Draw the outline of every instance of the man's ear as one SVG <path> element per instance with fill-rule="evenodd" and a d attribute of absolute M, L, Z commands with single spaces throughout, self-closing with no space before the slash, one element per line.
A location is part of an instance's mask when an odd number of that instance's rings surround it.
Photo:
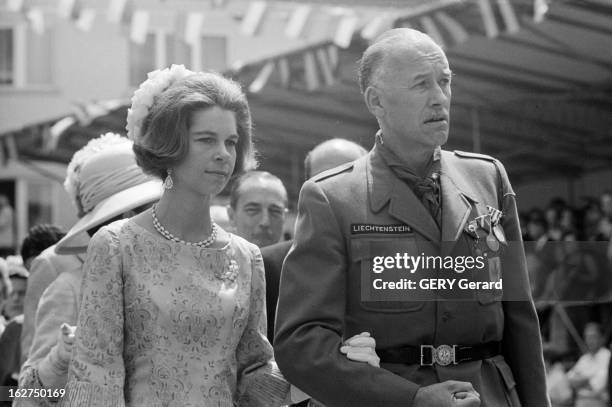
<path fill-rule="evenodd" d="M 381 98 L 382 94 L 380 90 L 373 86 L 368 86 L 365 91 L 364 94 L 365 103 L 368 109 L 374 116 L 378 118 L 384 116 L 385 111 L 383 106 Z"/>

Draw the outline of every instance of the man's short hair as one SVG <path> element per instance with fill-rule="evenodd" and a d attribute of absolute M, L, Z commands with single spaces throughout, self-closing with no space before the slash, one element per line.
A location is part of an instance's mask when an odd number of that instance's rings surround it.
<path fill-rule="evenodd" d="M 424 33 L 410 28 L 395 28 L 385 32 L 375 39 L 373 43 L 365 50 L 362 57 L 359 62 L 358 75 L 359 86 L 362 93 L 373 83 L 381 65 L 384 59 L 389 53 L 400 39 L 416 39 L 425 37 L 435 43 L 431 37 Z M 443 55 L 443 51 L 440 49 Z"/>
<path fill-rule="evenodd" d="M 245 173 L 240 176 L 233 182 L 230 193 L 230 205 L 232 209 L 236 209 L 236 206 L 240 196 L 241 191 L 240 190 L 242 185 L 247 181 L 251 179 L 255 179 L 265 181 L 278 182 L 282 186 L 285 193 L 285 205 L 287 205 L 288 201 L 286 189 L 281 179 L 267 171 L 253 170 L 255 171 L 249 171 Z"/>
<path fill-rule="evenodd" d="M 334 139 L 327 140 L 317 145 L 311 150 L 307 154 L 304 161 L 304 166 L 306 179 L 308 179 L 315 175 L 312 170 L 312 161 L 316 154 L 336 154 L 337 150 L 345 151 L 344 158 L 337 161 L 337 165 L 341 165 L 345 162 L 349 162 L 367 154 L 367 150 L 360 145 L 350 140 L 339 138 L 332 138 Z"/>
<path fill-rule="evenodd" d="M 20 253 L 22 258 L 24 261 L 29 258 L 38 256 L 42 251 L 56 243 L 65 235 L 65 231 L 56 225 L 48 224 L 38 224 L 29 229 L 28 235 L 23 240 Z"/>

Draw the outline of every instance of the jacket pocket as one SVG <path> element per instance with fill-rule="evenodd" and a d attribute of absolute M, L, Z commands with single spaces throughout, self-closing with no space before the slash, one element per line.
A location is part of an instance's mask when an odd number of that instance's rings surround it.
<path fill-rule="evenodd" d="M 427 299 L 424 290 L 412 289 L 421 277 L 420 270 L 413 270 L 410 256 L 419 256 L 416 238 L 412 235 L 393 238 L 383 237 L 351 238 L 351 263 L 350 268 L 352 272 L 350 278 L 359 280 L 360 300 L 360 306 L 367 311 L 396 313 L 401 312 L 414 312 L 423 308 Z"/>

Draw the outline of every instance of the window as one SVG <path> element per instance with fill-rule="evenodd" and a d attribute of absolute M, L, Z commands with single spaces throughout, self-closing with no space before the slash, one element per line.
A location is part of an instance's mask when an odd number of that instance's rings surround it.
<path fill-rule="evenodd" d="M 52 83 L 53 76 L 52 55 L 54 37 L 52 28 L 47 28 L 44 34 L 38 34 L 34 32 L 24 23 L 9 23 L 0 25 L 0 86 L 9 86 L 21 88 L 27 85 L 48 85 Z"/>
<path fill-rule="evenodd" d="M 30 227 L 38 224 L 47 223 L 53 223 L 52 205 L 53 199 L 49 199 L 53 196 L 53 184 L 48 183 L 30 182 L 28 184 L 28 226 Z"/>
<path fill-rule="evenodd" d="M 10 85 L 14 83 L 14 31 L 12 28 L 2 27 L 0 30 L 0 85 Z"/>

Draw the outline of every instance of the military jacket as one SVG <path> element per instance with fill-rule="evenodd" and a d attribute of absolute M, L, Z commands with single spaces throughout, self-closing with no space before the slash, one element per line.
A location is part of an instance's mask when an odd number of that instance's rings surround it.
<path fill-rule="evenodd" d="M 356 161 L 322 173 L 305 183 L 300 194 L 294 244 L 283 265 L 274 344 L 277 363 L 288 380 L 329 407 L 411 406 L 418 387 L 452 379 L 471 382 L 481 395 L 482 407 L 548 407 L 539 325 L 530 293 L 514 194 L 503 165 L 491 157 L 469 153 L 442 151 L 440 181 L 441 185 L 442 223 L 440 228 L 413 191 L 391 171 L 375 148 L 369 154 Z M 482 269 L 460 273 L 436 268 L 414 272 L 431 278 L 468 277 L 474 281 L 503 281 L 503 289 L 453 290 L 416 290 L 395 295 L 393 289 L 383 294 L 373 288 L 375 258 L 395 257 L 398 253 L 418 257 L 438 256 L 442 258 L 483 257 L 485 265 Z M 473 345 L 492 342 L 502 343 L 502 353 L 491 358 L 444 366 L 421 366 L 417 364 L 383 363 L 380 368 L 348 360 L 339 350 L 342 340 L 364 331 L 370 332 L 377 342 L 377 350 L 405 346 Z"/>

